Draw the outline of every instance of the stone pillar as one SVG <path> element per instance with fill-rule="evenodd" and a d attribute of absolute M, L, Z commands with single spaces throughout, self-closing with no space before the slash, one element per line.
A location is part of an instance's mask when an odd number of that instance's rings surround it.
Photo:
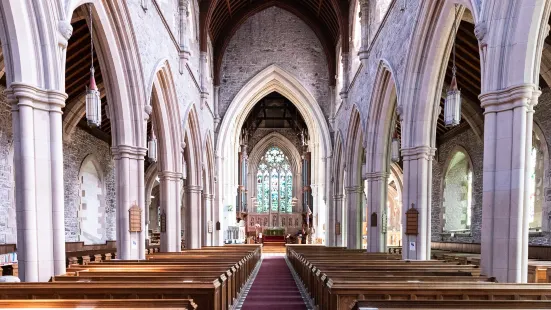
<path fill-rule="evenodd" d="M 201 196 L 202 192 L 200 186 L 192 185 L 188 185 L 184 187 L 186 197 L 186 216 L 185 214 L 186 222 L 185 228 L 186 242 L 186 249 L 197 249 L 201 248 L 202 222 L 200 206 L 201 206 Z"/>
<path fill-rule="evenodd" d="M 144 160 L 147 150 L 146 148 L 126 145 L 120 145 L 112 147 L 115 164 L 117 207 L 116 213 L 117 221 L 117 258 L 124 259 L 145 259 L 145 233 L 144 229 L 140 232 L 129 232 L 129 210 L 132 205 L 137 204 L 142 210 L 142 229 L 145 228 L 145 212 L 143 212 L 145 205 L 144 164 Z"/>
<path fill-rule="evenodd" d="M 528 189 L 530 173 L 530 164 L 529 160 L 532 143 L 533 108 L 537 103 L 537 99 L 541 93 L 536 85 L 526 84 L 480 95 L 481 104 L 485 111 L 483 181 L 483 198 L 481 267 L 484 274 L 496 277 L 499 282 L 527 282 L 528 244 Z"/>
<path fill-rule="evenodd" d="M 245 131 L 242 136 L 241 145 L 241 152 L 239 152 L 238 186 L 237 199 L 237 217 L 241 218 L 241 213 L 248 213 L 247 200 L 247 171 L 248 163 L 247 146 L 248 134 L 245 129 Z"/>
<path fill-rule="evenodd" d="M 203 109 L 205 105 L 208 105 L 208 99 L 209 95 L 208 88 L 209 87 L 208 82 L 208 77 L 210 72 L 208 66 L 208 56 L 207 52 L 201 51 L 200 54 L 200 76 L 201 98 L 201 103 L 200 108 Z"/>
<path fill-rule="evenodd" d="M 404 168 L 403 215 L 402 214 L 403 230 L 403 258 L 408 259 L 425 260 L 430 259 L 431 229 L 431 201 L 432 161 L 436 150 L 427 146 L 410 147 L 402 149 Z M 406 218 L 405 213 L 413 206 L 419 212 L 418 229 L 418 235 L 405 235 L 406 229 Z"/>
<path fill-rule="evenodd" d="M 217 245 L 214 243 L 215 229 L 215 224 L 213 221 L 213 211 L 214 199 L 214 195 L 208 194 L 203 194 L 202 198 L 204 202 L 204 208 L 207 215 L 203 222 L 208 226 L 204 229 L 205 233 L 205 239 L 203 244 L 207 246 L 212 246 Z M 210 224 L 213 230 L 209 232 L 209 224 Z"/>
<path fill-rule="evenodd" d="M 385 172 L 376 172 L 372 173 L 368 173 L 364 176 L 367 182 L 367 194 L 366 217 L 368 221 L 368 241 L 367 252 L 385 252 L 386 244 L 385 234 L 383 232 L 383 215 L 385 211 L 387 202 L 387 196 L 388 180 L 389 174 Z M 377 226 L 372 226 L 371 218 L 373 213 L 376 213 L 377 221 Z"/>
<path fill-rule="evenodd" d="M 159 173 L 160 185 L 160 200 L 161 214 L 165 214 L 166 228 L 165 232 L 161 232 L 161 252 L 179 252 L 181 249 L 180 229 L 178 223 L 180 219 L 179 213 L 180 199 L 180 194 L 181 174 L 173 172 L 164 171 Z"/>
<path fill-rule="evenodd" d="M 348 98 L 349 76 L 349 53 L 342 53 L 341 58 L 341 64 L 343 69 L 342 84 L 342 88 L 339 94 L 346 110 L 348 110 L 349 107 L 348 102 Z"/>
<path fill-rule="evenodd" d="M 214 122 L 214 126 L 215 132 L 218 132 L 218 127 L 221 121 L 221 119 L 219 113 L 219 97 L 220 87 L 219 85 L 215 85 L 214 88 L 213 96 Z"/>
<path fill-rule="evenodd" d="M 361 207 L 362 203 L 363 187 L 361 186 L 352 186 L 350 187 L 346 187 L 347 207 L 348 216 L 347 221 L 347 248 L 352 249 L 361 249 L 361 239 L 362 235 L 361 230 L 362 216 Z"/>
<path fill-rule="evenodd" d="M 6 91 L 7 98 L 12 107 L 16 194 L 16 202 L 18 245 L 19 275 L 22 280 L 28 282 L 48 281 L 51 276 L 65 273 L 64 199 L 61 108 L 64 106 L 67 95 L 57 91 L 45 90 L 23 83 L 12 83 Z"/>
<path fill-rule="evenodd" d="M 360 13 L 361 33 L 361 46 L 358 55 L 363 64 L 366 65 L 366 61 L 368 60 L 369 56 L 369 51 L 368 53 L 369 45 L 369 31 L 370 26 L 369 19 L 370 12 L 369 7 L 369 0 L 359 0 L 360 9 Z"/>
<path fill-rule="evenodd" d="M 343 213 L 342 215 L 343 207 L 343 203 L 344 195 L 340 194 L 335 194 L 337 195 L 333 195 L 333 199 L 334 205 L 333 204 L 334 212 L 335 216 L 333 221 L 334 237 L 335 239 L 333 245 L 338 247 L 343 246 L 343 232 L 344 234 L 343 227 Z M 337 228 L 337 226 L 340 226 L 340 232 Z"/>
<path fill-rule="evenodd" d="M 183 74 L 186 66 L 191 56 L 191 52 L 188 41 L 188 21 L 189 11 L 188 13 L 189 0 L 179 0 L 178 5 L 178 9 L 179 21 L 178 25 L 179 29 L 179 47 L 180 69 L 179 67 L 180 74 Z"/>

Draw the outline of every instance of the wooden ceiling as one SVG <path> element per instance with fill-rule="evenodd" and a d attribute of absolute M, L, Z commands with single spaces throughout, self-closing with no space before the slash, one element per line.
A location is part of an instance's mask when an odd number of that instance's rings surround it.
<path fill-rule="evenodd" d="M 90 55 L 91 51 L 90 36 L 90 32 L 85 19 L 81 17 L 73 19 L 72 25 L 73 27 L 73 33 L 68 43 L 67 49 L 65 79 L 66 92 L 68 95 L 66 107 L 74 101 L 83 100 L 90 75 L 91 59 Z M 111 125 L 106 113 L 107 111 L 107 99 L 101 68 L 97 56 L 99 46 L 95 45 L 94 62 L 96 83 L 100 91 L 102 103 L 102 122 L 100 127 L 96 128 L 90 128 L 87 124 L 85 116 L 79 123 L 78 126 L 98 138 L 110 144 L 111 144 Z"/>
<path fill-rule="evenodd" d="M 348 27 L 339 27 L 344 20 L 348 21 L 348 0 L 202 0 L 202 12 L 207 11 L 208 31 L 213 45 L 214 63 L 214 85 L 220 85 L 220 68 L 224 52 L 232 37 L 239 27 L 251 16 L 267 8 L 274 6 L 279 7 L 288 11 L 300 18 L 311 27 L 319 39 L 324 49 L 328 62 L 329 76 L 333 77 L 335 73 L 335 48 L 343 30 L 347 31 Z M 202 50 L 206 51 L 206 38 L 202 38 Z M 344 14 L 339 13 L 344 10 Z"/>
<path fill-rule="evenodd" d="M 259 101 L 253 108 L 247 117 L 243 126 L 243 127 L 248 129 L 248 131 L 251 135 L 259 128 L 290 128 L 299 133 L 304 129 L 307 130 L 306 124 L 302 116 L 292 102 L 277 92 L 272 92 Z"/>

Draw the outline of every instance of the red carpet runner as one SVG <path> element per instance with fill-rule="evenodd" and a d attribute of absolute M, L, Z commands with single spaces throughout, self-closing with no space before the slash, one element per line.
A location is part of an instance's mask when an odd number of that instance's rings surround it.
<path fill-rule="evenodd" d="M 265 310 L 307 310 L 303 300 L 284 258 L 285 257 L 265 257 L 262 262 L 261 266 L 241 309 L 246 310 L 258 309 Z"/>

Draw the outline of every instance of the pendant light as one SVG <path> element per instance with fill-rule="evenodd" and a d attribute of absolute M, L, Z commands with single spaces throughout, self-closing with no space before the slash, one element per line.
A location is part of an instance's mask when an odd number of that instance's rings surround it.
<path fill-rule="evenodd" d="M 397 129 L 395 129 L 394 132 L 391 143 L 391 161 L 395 163 L 399 162 L 400 160 L 400 138 L 399 140 Z"/>
<path fill-rule="evenodd" d="M 153 124 L 152 126 L 151 135 L 149 140 L 148 143 L 148 157 L 151 162 L 157 162 L 157 139 L 155 135 L 154 128 Z"/>
<path fill-rule="evenodd" d="M 455 8 L 455 17 L 453 27 L 454 42 L 453 45 L 453 59 L 452 76 L 452 80 L 448 90 L 447 95 L 445 102 L 444 109 L 444 123 L 446 127 L 451 127 L 455 126 L 459 124 L 461 120 L 461 93 L 458 88 L 456 76 L 456 71 L 457 71 L 455 59 L 456 57 L 456 45 L 455 40 L 457 32 L 457 24 L 456 26 L 458 11 L 458 6 L 456 3 Z"/>
<path fill-rule="evenodd" d="M 93 32 L 93 21 L 92 14 L 91 5 L 88 6 L 89 12 L 90 24 L 91 58 L 91 63 L 89 84 L 86 88 L 86 114 L 87 124 L 91 127 L 99 127 L 101 124 L 101 102 L 100 93 L 97 87 L 94 75 L 95 72 L 94 67 L 94 55 Z"/>

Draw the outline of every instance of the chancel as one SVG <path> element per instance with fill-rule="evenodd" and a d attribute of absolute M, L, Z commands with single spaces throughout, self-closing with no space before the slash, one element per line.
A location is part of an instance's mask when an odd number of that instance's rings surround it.
<path fill-rule="evenodd" d="M 551 309 L 551 129 L 551 0 L 1 0 L 0 13 L 0 309 L 232 309 Z"/>

